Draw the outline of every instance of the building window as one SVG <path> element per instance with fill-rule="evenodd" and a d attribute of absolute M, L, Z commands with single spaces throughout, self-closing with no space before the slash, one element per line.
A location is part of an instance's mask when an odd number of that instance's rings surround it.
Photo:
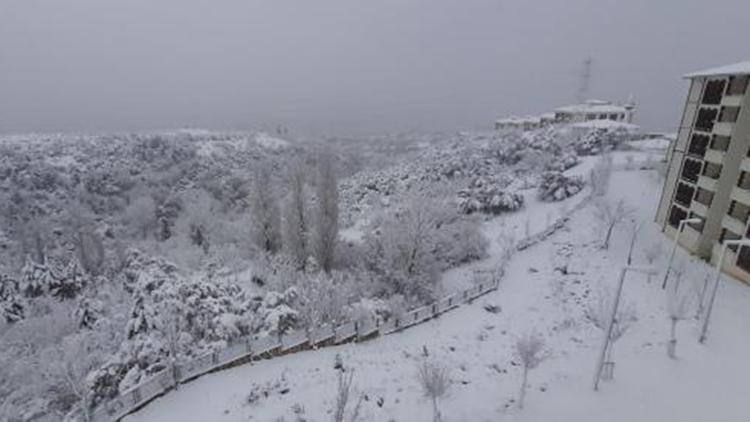
<path fill-rule="evenodd" d="M 679 222 L 687 218 L 688 213 L 678 206 L 673 205 L 671 209 L 669 219 L 669 223 L 672 227 L 677 228 L 679 227 Z"/>
<path fill-rule="evenodd" d="M 742 171 L 740 175 L 739 180 L 737 186 L 741 188 L 741 189 L 750 190 L 750 173 L 748 173 L 744 171 Z"/>
<path fill-rule="evenodd" d="M 610 114 L 609 115 L 609 120 L 617 121 L 618 119 L 618 114 L 614 113 Z"/>
<path fill-rule="evenodd" d="M 700 223 L 689 223 L 688 225 L 692 228 L 702 234 L 705 223 L 705 219 L 701 216 L 695 213 L 690 212 L 690 217 L 691 219 L 695 218 L 700 220 Z"/>
<path fill-rule="evenodd" d="M 691 182 L 696 183 L 698 179 L 698 175 L 700 174 L 701 166 L 701 162 L 699 161 L 689 159 L 685 159 L 683 166 L 682 173 L 682 178 L 686 180 Z"/>
<path fill-rule="evenodd" d="M 715 180 L 719 178 L 722 170 L 722 165 L 714 163 L 707 162 L 703 170 L 703 175 L 707 177 Z"/>
<path fill-rule="evenodd" d="M 700 203 L 706 206 L 706 207 L 710 207 L 714 194 L 710 191 L 699 187 L 695 194 L 695 200 Z"/>
<path fill-rule="evenodd" d="M 719 115 L 718 122 L 727 122 L 732 123 L 736 122 L 739 114 L 740 108 L 738 107 L 722 107 Z"/>
<path fill-rule="evenodd" d="M 740 221 L 744 224 L 747 222 L 748 217 L 750 214 L 750 207 L 742 203 L 733 200 L 730 205 L 728 214 L 734 218 Z"/>
<path fill-rule="evenodd" d="M 729 82 L 727 88 L 727 95 L 744 95 L 746 91 L 748 84 L 749 79 L 750 81 L 750 75 L 744 75 L 740 76 L 733 76 L 729 78 Z"/>
<path fill-rule="evenodd" d="M 708 132 L 712 131 L 715 122 L 718 114 L 718 110 L 711 108 L 702 108 L 698 110 L 698 114 L 695 125 L 696 129 Z"/>
<path fill-rule="evenodd" d="M 596 114 L 586 114 L 586 116 L 585 118 L 587 121 L 596 120 Z"/>
<path fill-rule="evenodd" d="M 726 81 L 722 79 L 718 80 L 714 80 L 707 82 L 704 91 L 702 101 L 703 104 L 720 104 L 722 98 L 726 83 Z"/>
<path fill-rule="evenodd" d="M 720 244 L 723 244 L 725 240 L 738 240 L 742 237 L 741 236 L 725 228 L 723 229 L 722 230 L 721 235 L 719 241 Z M 737 248 L 737 245 L 731 245 L 727 247 L 732 251 L 736 252 Z"/>
<path fill-rule="evenodd" d="M 746 246 L 742 246 L 739 252 L 736 265 L 745 271 L 750 273 L 750 247 Z"/>
<path fill-rule="evenodd" d="M 721 151 L 727 151 L 730 141 L 730 137 L 721 135 L 714 135 L 711 142 L 710 147 L 711 149 Z"/>
<path fill-rule="evenodd" d="M 690 154 L 702 157 L 705 155 L 710 138 L 706 135 L 698 134 L 693 134 L 691 140 L 688 151 Z"/>
<path fill-rule="evenodd" d="M 689 208 L 694 194 L 695 190 L 694 188 L 688 185 L 683 183 L 679 183 L 675 195 L 675 202 L 688 208 Z"/>

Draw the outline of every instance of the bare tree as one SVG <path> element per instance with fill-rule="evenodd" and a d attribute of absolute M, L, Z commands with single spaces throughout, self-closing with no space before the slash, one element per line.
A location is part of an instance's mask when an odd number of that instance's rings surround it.
<path fill-rule="evenodd" d="M 660 242 L 656 242 L 648 246 L 644 251 L 644 255 L 649 266 L 651 266 L 662 256 L 664 252 Z M 652 275 L 651 272 L 647 272 L 647 279 L 650 285 Z"/>
<path fill-rule="evenodd" d="M 424 359 L 418 366 L 417 378 L 423 390 L 423 394 L 431 400 L 433 408 L 433 422 L 441 422 L 441 415 L 439 409 L 439 399 L 445 397 L 451 385 L 450 376 L 448 369 L 445 365 L 437 361 Z"/>
<path fill-rule="evenodd" d="M 263 251 L 275 253 L 281 245 L 280 226 L 281 219 L 278 205 L 274 196 L 273 187 L 270 174 L 270 169 L 266 166 L 261 166 L 257 172 L 251 201 L 252 207 L 252 213 L 253 233 L 255 242 Z"/>
<path fill-rule="evenodd" d="M 633 209 L 626 205 L 625 201 L 622 198 L 615 203 L 613 203 L 604 199 L 601 199 L 595 203 L 594 215 L 599 223 L 605 235 L 604 241 L 602 247 L 604 249 L 608 249 L 611 236 L 615 227 L 623 222 L 633 214 Z"/>
<path fill-rule="evenodd" d="M 318 205 L 314 237 L 314 254 L 318 264 L 326 272 L 330 272 L 333 266 L 339 233 L 339 201 L 337 181 L 331 153 L 322 153 L 318 161 L 317 195 Z"/>
<path fill-rule="evenodd" d="M 546 359 L 549 355 L 545 351 L 545 343 L 543 338 L 537 334 L 529 334 L 519 338 L 515 344 L 515 354 L 520 359 L 523 371 L 522 376 L 522 382 L 519 395 L 519 408 L 523 408 L 525 399 L 529 371 L 534 369 Z"/>
<path fill-rule="evenodd" d="M 305 210 L 306 208 L 304 193 L 305 178 L 306 176 L 302 166 L 299 164 L 294 167 L 290 176 L 290 191 L 287 206 L 285 207 L 283 233 L 284 246 L 288 255 L 293 259 L 299 268 L 304 269 L 305 264 L 308 256 L 308 247 L 307 243 L 308 231 L 308 223 Z"/>
<path fill-rule="evenodd" d="M 627 260 L 627 264 L 630 265 L 632 264 L 632 259 L 633 251 L 637 241 L 638 235 L 643 225 L 643 222 L 637 222 L 633 221 L 633 227 Z"/>
<path fill-rule="evenodd" d="M 613 351 L 615 343 L 624 335 L 637 319 L 635 308 L 628 302 L 621 301 L 615 316 L 605 356 L 605 365 L 610 369 L 605 372 L 604 378 L 610 378 L 614 364 L 613 357 Z M 614 299 L 613 295 L 606 292 L 600 292 L 594 296 L 594 300 L 584 309 L 584 314 L 587 320 L 600 330 L 605 331 L 609 322 L 614 304 Z"/>
<path fill-rule="evenodd" d="M 336 355 L 335 367 L 338 373 L 338 377 L 337 392 L 334 411 L 333 422 L 343 422 L 347 420 L 350 422 L 356 422 L 358 418 L 364 396 L 364 394 L 360 395 L 348 419 L 346 417 L 346 411 L 352 390 L 352 384 L 354 376 L 354 370 L 345 368 L 340 360 L 340 356 Z"/>
<path fill-rule="evenodd" d="M 667 296 L 667 307 L 670 323 L 670 337 L 667 346 L 667 354 L 671 359 L 676 359 L 676 350 L 677 340 L 676 336 L 677 326 L 680 321 L 688 319 L 692 314 L 695 305 L 696 297 L 694 289 L 684 286 L 680 288 L 680 283 L 675 283 L 675 288 L 668 289 Z M 675 272 L 678 281 L 682 276 L 682 272 Z"/>
<path fill-rule="evenodd" d="M 600 197 L 604 196 L 608 191 L 611 175 L 613 168 L 612 155 L 606 154 L 601 156 L 599 160 L 592 170 L 591 170 L 589 179 L 592 190 L 592 195 Z"/>

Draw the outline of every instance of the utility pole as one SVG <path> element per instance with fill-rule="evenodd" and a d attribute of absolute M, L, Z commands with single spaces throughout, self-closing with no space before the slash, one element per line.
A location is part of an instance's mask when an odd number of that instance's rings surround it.
<path fill-rule="evenodd" d="M 589 55 L 584 61 L 582 71 L 580 75 L 580 83 L 576 97 L 578 103 L 582 103 L 588 99 L 590 83 L 590 80 L 592 76 L 592 68 L 593 60 Z"/>

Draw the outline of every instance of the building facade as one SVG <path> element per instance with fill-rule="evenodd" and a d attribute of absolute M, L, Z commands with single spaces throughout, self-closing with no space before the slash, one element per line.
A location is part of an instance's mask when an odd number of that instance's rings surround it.
<path fill-rule="evenodd" d="M 750 77 L 750 61 L 685 75 L 690 84 L 677 138 L 671 145 L 668 155 L 668 167 L 656 217 L 664 232 L 671 237 L 675 236 L 681 220 L 697 217 L 702 222 L 686 225 L 680 237 L 680 246 L 713 263 L 719 260 L 722 242 L 727 239 L 750 238 L 748 223 L 750 212 L 750 92 L 748 88 Z M 750 284 L 750 246 L 728 250 L 723 270 Z"/>

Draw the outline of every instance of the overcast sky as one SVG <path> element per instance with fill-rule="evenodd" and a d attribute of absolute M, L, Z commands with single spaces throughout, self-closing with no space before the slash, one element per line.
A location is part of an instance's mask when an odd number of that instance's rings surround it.
<path fill-rule="evenodd" d="M 184 127 L 240 129 L 285 125 L 302 133 L 361 134 L 411 130 L 450 130 L 489 127 L 495 118 L 512 114 L 539 113 L 574 101 L 583 61 L 589 54 L 594 60 L 589 97 L 625 100 L 632 94 L 638 105 L 637 122 L 650 129 L 674 130 L 687 87 L 681 76 L 688 71 L 750 59 L 750 0 L 165 0 L 0 0 L 0 132 L 133 130 Z"/>

